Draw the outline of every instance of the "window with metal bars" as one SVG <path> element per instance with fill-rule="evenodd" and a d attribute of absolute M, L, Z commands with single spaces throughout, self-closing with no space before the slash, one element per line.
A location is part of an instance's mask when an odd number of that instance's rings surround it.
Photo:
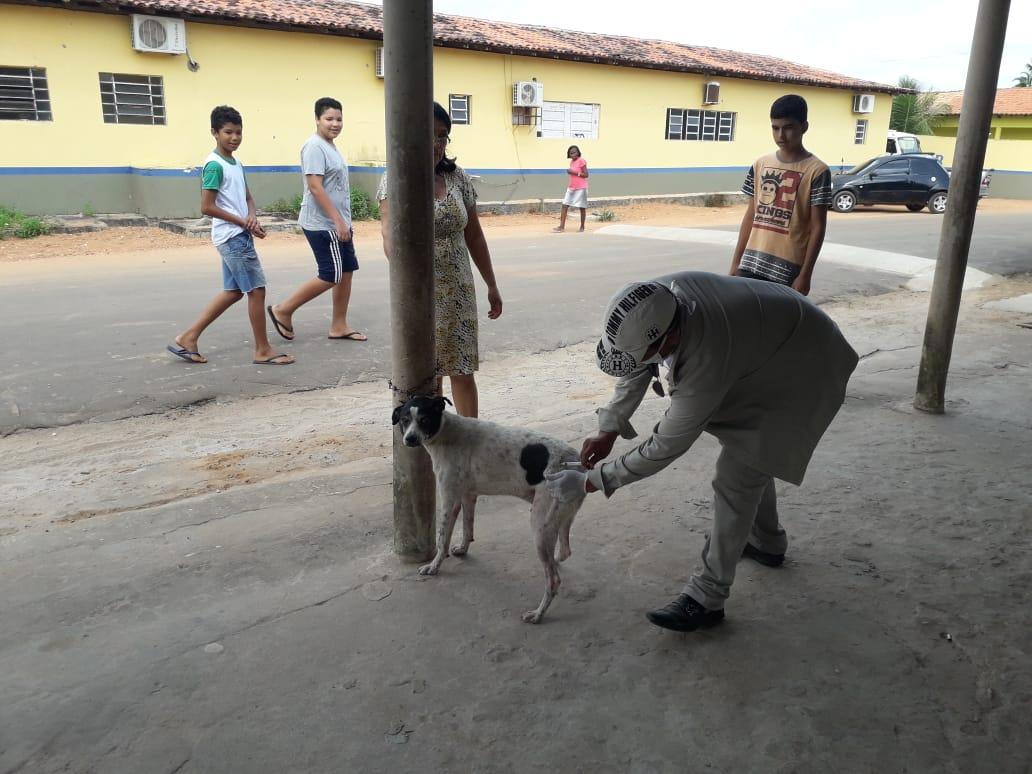
<path fill-rule="evenodd" d="M 0 66 L 0 120 L 52 121 L 52 115 L 50 98 L 45 68 L 17 67 Z"/>
<path fill-rule="evenodd" d="M 735 140 L 736 112 L 667 108 L 665 138 L 669 140 L 680 140 L 730 142 Z"/>
<path fill-rule="evenodd" d="M 114 73 L 99 73 L 100 88 L 104 121 L 108 123 L 162 125 L 166 123 L 163 77 Z"/>
<path fill-rule="evenodd" d="M 868 125 L 868 120 L 864 119 L 858 119 L 856 123 L 854 139 L 855 144 L 865 144 Z"/>
<path fill-rule="evenodd" d="M 471 99 L 470 95 L 449 94 L 449 113 L 453 124 L 471 124 Z"/>

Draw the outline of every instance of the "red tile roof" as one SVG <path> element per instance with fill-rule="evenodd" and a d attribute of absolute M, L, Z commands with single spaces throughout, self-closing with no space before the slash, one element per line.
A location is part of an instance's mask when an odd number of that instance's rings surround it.
<path fill-rule="evenodd" d="M 1032 88 L 1011 87 L 1013 88 L 997 88 L 992 114 L 1003 116 L 1008 115 L 1021 116 L 1032 115 Z M 963 98 L 963 91 L 956 91 L 952 92 L 938 92 L 939 100 L 946 106 L 946 115 L 960 115 Z"/>
<path fill-rule="evenodd" d="M 622 66 L 695 73 L 863 91 L 899 93 L 898 87 L 862 80 L 768 56 L 656 40 L 640 39 L 494 21 L 454 15 L 434 14 L 434 36 L 436 45 L 519 55 L 601 63 Z M 144 13 L 330 33 L 375 39 L 382 38 L 382 10 L 379 6 L 340 0 L 136 0 L 63 0 L 61 8 L 129 13 Z M 53 6 L 53 2 L 27 1 L 33 4 Z"/>

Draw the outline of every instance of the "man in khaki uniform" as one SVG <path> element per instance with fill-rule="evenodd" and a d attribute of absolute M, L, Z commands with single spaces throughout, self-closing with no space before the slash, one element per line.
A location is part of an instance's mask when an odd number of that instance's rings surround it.
<path fill-rule="evenodd" d="M 600 490 L 610 497 L 619 488 L 659 472 L 689 449 L 704 430 L 715 436 L 723 446 L 716 465 L 713 529 L 702 551 L 703 571 L 691 578 L 681 595 L 671 604 L 647 614 L 650 622 L 684 632 L 720 623 L 739 559 L 744 554 L 774 567 L 782 562 L 788 541 L 778 519 L 774 477 L 799 485 L 815 447 L 844 400 L 846 384 L 859 359 L 826 313 L 791 288 L 768 282 L 696 272 L 686 272 L 626 286 L 610 301 L 597 354 L 600 369 L 619 378 L 612 400 L 598 411 L 600 433 L 584 441 L 581 459 L 588 472 L 569 470 L 549 475 L 549 489 L 560 499 Z M 667 366 L 670 406 L 648 440 L 614 460 L 604 463 L 618 436 L 634 438 L 637 434 L 630 422 L 661 362 Z"/>

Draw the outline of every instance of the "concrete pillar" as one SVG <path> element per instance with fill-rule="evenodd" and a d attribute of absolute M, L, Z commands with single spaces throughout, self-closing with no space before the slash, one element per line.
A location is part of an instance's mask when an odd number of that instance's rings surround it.
<path fill-rule="evenodd" d="M 931 413 L 944 413 L 945 390 L 980 186 L 981 172 L 985 156 L 1009 11 L 1010 0 L 980 0 L 977 14 L 960 118 L 949 190 L 949 199 L 941 230 L 936 269 L 931 293 L 914 404 L 915 408 Z"/>
<path fill-rule="evenodd" d="M 432 112 L 432 0 L 383 0 L 383 14 L 389 220 L 392 250 L 389 263 L 392 341 L 392 381 L 396 406 L 414 395 L 428 395 L 436 392 L 434 326 Z M 396 429 L 394 435 L 394 549 L 403 561 L 419 562 L 428 560 L 435 553 L 435 484 L 429 455 L 421 448 L 405 447 Z"/>

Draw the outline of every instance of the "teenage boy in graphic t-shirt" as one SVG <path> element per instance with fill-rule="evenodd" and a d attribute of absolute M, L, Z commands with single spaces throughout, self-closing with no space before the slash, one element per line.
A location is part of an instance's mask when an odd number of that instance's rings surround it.
<path fill-rule="evenodd" d="M 788 285 L 803 295 L 808 295 L 814 266 L 824 241 L 828 209 L 831 203 L 831 179 L 828 167 L 803 146 L 802 139 L 808 128 L 806 100 L 796 95 L 784 95 L 772 104 L 770 114 L 773 137 L 779 150 L 757 160 L 748 172 L 741 191 L 751 198 L 742 222 L 729 274 Z"/>

